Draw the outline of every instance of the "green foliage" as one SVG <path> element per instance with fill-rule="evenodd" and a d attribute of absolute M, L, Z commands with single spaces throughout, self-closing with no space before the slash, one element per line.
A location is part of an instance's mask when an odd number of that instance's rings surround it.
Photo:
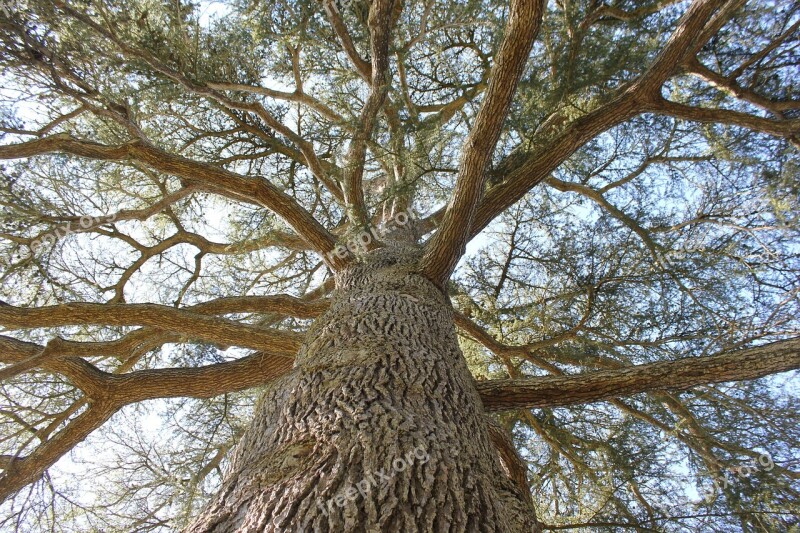
<path fill-rule="evenodd" d="M 577 373 L 700 355 L 796 336 L 800 330 L 800 194 L 796 137 L 782 138 L 714 119 L 702 124 L 648 112 L 609 129 L 581 147 L 475 240 L 453 279 L 453 305 L 510 351 L 497 355 L 465 334 L 460 346 L 476 379 L 533 378 L 554 373 Z M 338 237 L 346 232 L 343 209 L 310 170 L 294 135 L 307 141 L 328 176 L 339 180 L 367 91 L 318 1 L 26 0 L 25 8 L 0 17 L 0 142 L 7 145 L 54 133 L 105 145 L 124 145 L 139 135 L 157 148 L 276 185 Z M 0 249 L 1 300 L 28 307 L 69 302 L 150 302 L 184 307 L 219 297 L 287 293 L 300 297 L 330 280 L 324 265 L 279 217 L 242 196 L 194 191 L 147 215 L 137 216 L 191 184 L 133 159 L 105 161 L 55 154 L 0 163 Z M 673 392 L 659 391 L 597 404 L 502 414 L 527 464 L 540 520 L 553 526 L 589 523 L 583 528 L 635 528 L 642 531 L 793 531 L 798 527 L 797 447 L 800 442 L 796 384 L 787 376 Z M 258 390 L 204 400 L 162 401 L 127 407 L 38 482 L 4 505 L 0 528 L 39 531 L 166 531 L 181 528 L 218 486 L 224 457 L 246 427 Z M 369 146 L 365 169 L 366 203 L 376 217 L 405 202 L 426 218 L 450 201 L 464 142 L 479 110 L 507 14 L 507 1 L 405 1 L 390 48 L 390 92 Z M 492 187 L 577 120 L 599 108 L 646 71 L 675 28 L 687 2 L 548 1 L 543 26 L 516 95 L 489 173 Z M 696 55 L 700 63 L 769 101 L 793 103 L 777 114 L 686 71 L 670 78 L 661 92 L 673 102 L 781 121 L 798 118 L 798 4 L 760 0 L 746 3 Z M 59 374 L 35 372 L 1 383 L 0 453 L 25 455 L 86 408 L 82 393 Z M 135 357 L 92 356 L 85 359 L 109 372 L 213 364 L 245 355 L 236 349 L 177 341 L 139 348 Z M 84 326 L 13 334 L 39 344 L 56 335 L 86 343 L 118 340 L 132 328 Z M 711 502 L 701 498 L 716 476 L 763 453 L 773 456 L 776 469 L 733 482 Z M 31 245 L 72 219 L 120 212 L 128 215 L 111 224 L 58 238 L 35 254 L 27 253 Z M 340 12 L 358 53 L 369 63 L 368 2 L 356 1 Z M 232 317 L 247 323 L 303 331 L 308 322 L 256 312 Z M 254 111 L 259 106 L 286 128 L 279 132 Z M 610 6 L 633 16 L 594 15 Z"/>

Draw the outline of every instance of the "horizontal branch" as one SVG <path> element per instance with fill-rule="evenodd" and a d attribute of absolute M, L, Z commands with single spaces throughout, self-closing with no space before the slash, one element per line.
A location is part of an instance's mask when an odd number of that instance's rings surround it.
<path fill-rule="evenodd" d="M 751 348 L 707 357 L 687 358 L 671 361 L 640 365 L 618 370 L 601 371 L 578 375 L 478 382 L 477 386 L 486 409 L 492 411 L 521 408 L 551 407 L 602 401 L 644 392 L 670 389 L 683 390 L 700 385 L 724 382 L 756 379 L 768 375 L 800 368 L 800 337 Z"/>
<path fill-rule="evenodd" d="M 741 127 L 768 134 L 788 138 L 800 135 L 800 119 L 769 119 L 746 113 L 727 109 L 696 107 L 670 101 L 666 99 L 661 99 L 653 110 L 654 113 L 671 116 L 677 118 L 704 123 L 716 123 Z"/>
<path fill-rule="evenodd" d="M 297 90 L 293 92 L 280 91 L 259 86 L 236 83 L 222 82 L 210 82 L 206 85 L 213 90 L 223 90 L 243 92 L 254 94 L 263 95 L 274 99 L 297 102 L 302 104 L 314 110 L 327 119 L 338 124 L 345 124 L 345 119 L 324 103 L 303 92 Z"/>
<path fill-rule="evenodd" d="M 214 344 L 238 346 L 293 356 L 299 348 L 302 336 L 292 332 L 281 332 L 176 308 L 154 304 L 112 304 L 72 303 L 63 305 L 37 308 L 22 308 L 11 306 L 0 306 L 0 325 L 12 329 L 46 328 L 73 325 L 130 326 L 146 326 Z"/>
<path fill-rule="evenodd" d="M 294 362 L 294 357 L 262 352 L 257 352 L 250 355 L 233 361 L 192 368 L 172 368 L 141 370 L 119 375 L 109 374 L 105 377 L 108 386 L 116 392 L 114 399 L 128 404 L 151 399 L 184 397 L 199 398 L 206 398 L 263 385 L 290 372 Z"/>

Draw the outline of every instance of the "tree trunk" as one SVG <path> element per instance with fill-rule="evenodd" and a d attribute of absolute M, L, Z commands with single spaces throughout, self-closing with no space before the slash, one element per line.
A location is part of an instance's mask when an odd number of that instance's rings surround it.
<path fill-rule="evenodd" d="M 270 386 L 260 402 L 251 425 L 235 451 L 220 491 L 187 532 L 279 531 L 306 532 L 394 531 L 411 532 L 528 532 L 538 531 L 529 493 L 509 477 L 512 465 L 502 463 L 490 437 L 486 416 L 472 378 L 459 349 L 449 300 L 430 282 L 415 272 L 418 251 L 400 246 L 372 251 L 360 262 L 337 275 L 337 287 L 330 309 L 315 322 L 300 350 L 293 371 Z"/>

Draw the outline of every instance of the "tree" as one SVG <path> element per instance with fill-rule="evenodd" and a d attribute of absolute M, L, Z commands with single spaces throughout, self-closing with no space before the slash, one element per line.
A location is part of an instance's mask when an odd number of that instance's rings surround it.
<path fill-rule="evenodd" d="M 565 1 L 233 0 L 223 3 L 180 0 L 29 0 L 5 3 L 0 18 L 2 49 L 2 290 L 0 351 L 3 527 L 26 530 L 369 531 L 705 530 L 785 531 L 798 527 L 798 392 L 787 372 L 800 368 L 800 240 L 797 149 L 800 145 L 800 7 L 797 3 L 732 0 Z"/>

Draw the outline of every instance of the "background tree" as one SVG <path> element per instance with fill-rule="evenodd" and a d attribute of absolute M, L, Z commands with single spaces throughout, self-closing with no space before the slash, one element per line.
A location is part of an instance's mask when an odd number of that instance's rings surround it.
<path fill-rule="evenodd" d="M 27 0 L 4 3 L 0 18 L 2 78 L 2 305 L 0 430 L 2 529 L 75 531 L 218 530 L 297 530 L 510 531 L 631 528 L 641 531 L 784 531 L 798 528 L 798 412 L 796 374 L 772 375 L 800 368 L 798 178 L 800 5 L 763 0 L 627 1 L 334 1 Z M 384 484 L 336 503 L 336 496 L 382 469 L 392 474 Z M 399 457 L 407 468 L 390 470 Z"/>

